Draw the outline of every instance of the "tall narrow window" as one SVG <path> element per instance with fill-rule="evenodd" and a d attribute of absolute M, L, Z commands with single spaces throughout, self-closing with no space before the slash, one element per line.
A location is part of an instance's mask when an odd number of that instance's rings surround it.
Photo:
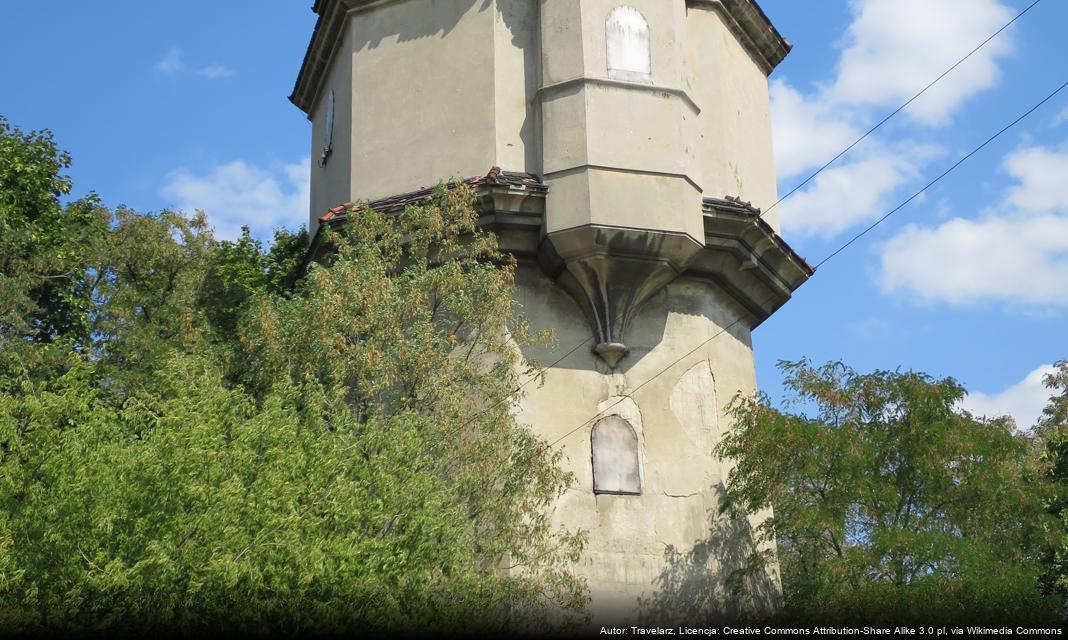
<path fill-rule="evenodd" d="M 334 92 L 332 89 L 327 98 L 324 128 L 323 147 L 319 165 L 324 166 L 332 151 L 332 141 L 334 122 Z"/>
<path fill-rule="evenodd" d="M 592 456 L 594 487 L 594 492 L 604 494 L 625 494 L 636 495 L 641 493 L 641 484 L 639 466 L 639 448 L 637 435 L 629 422 L 616 414 L 604 418 L 596 423 L 592 431 Z"/>
<path fill-rule="evenodd" d="M 650 81 L 651 75 L 650 30 L 647 21 L 637 9 L 627 6 L 619 6 L 609 14 L 606 23 L 607 65 L 609 78 L 636 81 Z"/>

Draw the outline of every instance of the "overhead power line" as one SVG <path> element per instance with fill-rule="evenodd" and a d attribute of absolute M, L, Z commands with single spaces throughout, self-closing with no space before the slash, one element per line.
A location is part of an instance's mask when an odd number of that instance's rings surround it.
<path fill-rule="evenodd" d="M 1068 86 L 1068 81 L 1058 87 L 997 132 L 963 156 L 948 168 L 898 205 L 894 207 L 863 231 L 859 233 L 833 251 L 817 263 L 817 269 L 835 257 L 861 237 L 872 230 L 921 194 L 944 178 L 982 149 L 1009 130 L 1058 94 Z M 568 437 L 600 417 L 606 415 L 609 410 L 636 393 L 642 388 L 738 324 L 743 319 L 739 317 L 680 357 L 676 359 L 608 406 L 598 411 L 591 417 L 552 442 L 550 448 L 555 446 Z M 766 303 L 773 301 L 769 299 Z"/>
<path fill-rule="evenodd" d="M 763 215 L 794 194 L 875 131 L 925 93 L 963 63 L 1041 2 L 1043 0 L 1035 0 L 1011 19 L 940 74 L 919 91 L 872 127 L 779 199 L 761 213 Z M 553 363 L 550 368 L 591 340 L 592 337 L 586 339 L 571 349 L 559 360 Z M 539 376 L 534 376 L 520 384 L 516 391 L 520 390 Z M 869 228 L 857 236 L 854 241 L 872 229 Z M 832 256 L 828 256 L 819 262 L 817 266 L 821 265 Z"/>
<path fill-rule="evenodd" d="M 943 79 L 1043 0 L 1035 0 L 929 83 L 922 89 L 886 116 L 818 169 L 763 211 L 762 215 L 773 209 L 807 184 L 822 172 Z M 940 180 L 970 157 L 1054 96 L 1065 86 L 1062 86 L 986 141 L 906 200 L 816 264 L 817 269 L 880 224 L 887 218 Z M 633 393 L 736 324 L 738 319 L 631 391 Z M 580 348 L 594 339 L 591 335 L 575 345 L 546 367 L 553 368 Z M 532 382 L 540 378 L 540 375 L 533 375 L 513 389 L 513 394 L 517 393 Z M 483 414 L 499 405 L 500 400 L 461 425 L 462 428 Z M 554 445 L 589 422 L 589 420 L 553 443 Z M 602 409 L 591 420 L 604 413 Z"/>
<path fill-rule="evenodd" d="M 1053 91 L 1040 101 L 958 160 L 939 175 L 867 227 L 816 264 L 817 269 L 879 225 L 888 218 L 902 208 L 954 170 L 979 151 L 1010 129 L 1059 93 L 1068 86 L 1068 81 Z"/>
<path fill-rule="evenodd" d="M 922 89 L 869 129 L 862 135 L 794 187 L 760 214 L 764 215 L 803 187 L 874 132 L 940 81 L 1020 18 L 1038 4 L 1042 0 L 1035 0 L 996 31 L 929 83 Z"/>

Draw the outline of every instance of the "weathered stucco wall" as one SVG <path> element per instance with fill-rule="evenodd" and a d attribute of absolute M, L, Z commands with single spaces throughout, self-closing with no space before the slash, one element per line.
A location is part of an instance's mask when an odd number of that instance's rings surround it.
<path fill-rule="evenodd" d="M 777 200 L 772 147 L 770 111 L 767 77 L 726 26 L 722 14 L 706 3 L 690 6 L 686 22 L 687 58 L 685 85 L 701 109 L 690 140 L 698 161 L 699 180 L 709 196 L 736 195 L 764 211 Z M 772 209 L 764 218 L 775 230 L 779 230 L 778 211 Z"/>
<path fill-rule="evenodd" d="M 351 39 L 347 31 L 339 46 L 339 54 L 333 58 L 314 110 L 309 116 L 312 126 L 312 136 L 310 156 L 312 162 L 310 191 L 311 195 L 309 229 L 314 234 L 318 218 L 330 208 L 349 200 L 351 196 L 353 132 L 352 68 Z M 332 91 L 334 96 L 334 120 L 332 136 L 332 151 L 325 164 L 320 164 L 326 128 L 327 111 L 326 104 Z"/>
<path fill-rule="evenodd" d="M 352 85 L 354 108 L 352 186 L 354 199 L 374 199 L 432 185 L 443 179 L 484 174 L 494 162 L 494 15 L 481 0 L 423 0 L 419 2 L 396 2 L 375 6 L 349 19 L 354 63 Z"/>
<path fill-rule="evenodd" d="M 493 166 L 541 175 L 549 191 L 532 211 L 534 231 L 519 227 L 501 233 L 524 234 L 522 258 L 538 252 L 543 264 L 522 263 L 517 296 L 534 328 L 554 330 L 557 347 L 525 350 L 528 359 L 547 364 L 591 337 L 592 325 L 577 303 L 629 312 L 628 289 L 652 293 L 622 330 L 600 338 L 626 355 L 613 370 L 586 345 L 546 372 L 544 385 L 528 392 L 519 417 L 552 442 L 558 439 L 578 483 L 558 503 L 554 516 L 561 525 L 589 530 L 589 548 L 576 569 L 590 581 L 595 619 L 611 622 L 671 620 L 736 606 L 766 606 L 780 597 L 775 569 L 751 582 L 752 603 L 740 602 L 706 579 L 708 568 L 719 569 L 720 580 L 751 548 L 751 526 L 765 513 L 731 524 L 716 515 L 726 469 L 710 452 L 728 425 L 725 408 L 736 393 L 756 390 L 749 330 L 757 321 L 718 285 L 686 275 L 655 291 L 685 268 L 708 241 L 702 198 L 736 195 L 764 208 L 776 200 L 766 73 L 785 46 L 755 7 L 735 2 L 736 12 L 714 0 L 325 0 L 324 32 L 341 33 L 335 44 L 314 39 L 294 100 L 311 108 L 313 166 L 321 154 L 326 96 L 335 91 L 334 150 L 325 167 L 312 166 L 312 232 L 319 216 L 337 204 L 411 192 L 449 178 L 483 176 Z M 619 496 L 594 492 L 591 434 L 599 411 L 626 419 L 637 441 L 640 494 L 628 496 L 633 467 L 618 476 Z M 742 264 L 721 247 L 698 272 L 715 277 Z M 736 19 L 765 43 L 741 45 Z M 747 293 L 765 299 L 756 280 L 726 279 L 755 290 Z M 761 251 L 774 244 L 749 220 Z M 719 332 L 719 336 L 676 364 L 676 359 Z M 724 247 L 740 238 L 712 238 Z M 322 78 L 320 60 L 332 60 Z M 766 219 L 777 229 L 775 212 Z"/>
<path fill-rule="evenodd" d="M 620 3 L 615 0 L 544 2 L 541 7 L 541 39 L 542 83 L 538 95 L 542 118 L 543 172 L 551 188 L 547 231 L 551 232 L 588 224 L 627 226 L 685 233 L 697 240 L 701 240 L 701 217 L 695 213 L 700 204 L 701 188 L 695 177 L 694 157 L 689 148 L 687 127 L 696 107 L 682 89 L 686 3 L 640 0 Z M 623 42 L 620 47 L 646 47 L 632 56 L 649 59 L 650 74 L 644 78 L 639 74 L 618 77 L 608 69 L 608 19 L 622 5 L 634 10 L 637 20 L 646 22 L 649 37 Z"/>
<path fill-rule="evenodd" d="M 496 0 L 494 7 L 494 56 L 493 65 L 495 118 L 494 127 L 496 140 L 494 165 L 501 167 L 541 174 L 541 165 L 539 125 L 535 96 L 540 80 L 540 44 L 538 35 L 539 3 L 528 0 Z"/>
<path fill-rule="evenodd" d="M 480 175 L 493 165 L 536 173 L 567 182 L 559 190 L 588 194 L 595 179 L 624 201 L 647 187 L 663 192 L 666 178 L 680 181 L 669 198 L 673 203 L 734 194 L 764 209 L 776 200 L 766 75 L 730 31 L 713 3 L 654 0 L 555 0 L 541 3 L 530 0 L 400 0 L 369 5 L 351 12 L 312 115 L 312 162 L 318 162 L 323 137 L 324 103 L 331 89 L 336 97 L 334 152 L 325 167 L 312 166 L 312 223 L 329 208 L 347 200 L 374 199 L 430 185 L 442 179 Z M 606 19 L 617 7 L 632 7 L 648 22 L 649 78 L 617 77 L 608 70 Z M 681 230 L 699 236 L 699 216 L 691 211 L 684 221 L 671 206 L 655 212 L 593 209 L 594 221 Z M 550 230 L 581 224 L 585 217 L 564 214 L 550 217 Z M 621 171 L 640 177 L 623 184 L 592 174 Z M 778 229 L 777 212 L 773 210 L 766 219 Z"/>
<path fill-rule="evenodd" d="M 318 217 L 331 207 L 347 201 L 371 200 L 432 185 L 442 180 L 484 174 L 496 161 L 497 138 L 494 125 L 498 111 L 510 117 L 517 101 L 498 107 L 494 75 L 495 41 L 499 23 L 493 4 L 488 9 L 481 0 L 423 0 L 372 4 L 350 11 L 328 75 L 311 116 L 313 122 L 311 227 L 314 233 Z M 322 139 L 324 103 L 331 89 L 335 90 L 335 151 L 325 167 L 317 166 Z M 520 66 L 518 78 L 521 84 L 526 74 Z"/>
<path fill-rule="evenodd" d="M 725 408 L 736 393 L 752 393 L 756 387 L 749 331 L 736 320 L 743 311 L 712 283 L 682 278 L 669 285 L 646 304 L 633 321 L 629 334 L 631 353 L 614 372 L 585 347 L 546 372 L 543 386 L 527 389 L 519 417 L 550 441 L 560 440 L 566 467 L 578 480 L 559 503 L 554 516 L 561 526 L 590 531 L 588 550 L 575 569 L 590 580 L 594 621 L 674 620 L 697 611 L 740 606 L 771 606 L 780 595 L 775 571 L 749 585 L 754 602 L 737 602 L 722 592 L 722 584 L 705 580 L 705 567 L 720 571 L 719 579 L 752 549 L 750 527 L 766 514 L 757 514 L 747 523 L 730 526 L 717 516 L 718 501 L 728 469 L 711 452 L 729 422 Z M 524 355 L 535 362 L 550 363 L 590 336 L 584 319 L 575 303 L 534 265 L 523 265 L 517 277 L 519 302 L 533 329 L 554 329 L 555 347 L 525 349 Z M 641 495 L 594 494 L 591 433 L 598 414 L 621 416 L 633 425 L 640 444 Z M 671 368 L 670 363 L 730 325 L 728 330 Z"/>

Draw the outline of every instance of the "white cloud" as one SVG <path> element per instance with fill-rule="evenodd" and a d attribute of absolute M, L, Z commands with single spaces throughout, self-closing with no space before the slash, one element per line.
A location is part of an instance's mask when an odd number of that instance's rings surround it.
<path fill-rule="evenodd" d="M 1066 104 L 1054 117 L 1051 123 L 1052 126 L 1056 127 L 1068 121 L 1068 104 Z"/>
<path fill-rule="evenodd" d="M 806 97 L 782 79 L 774 79 L 769 87 L 770 93 L 776 167 L 780 178 L 790 177 L 821 166 L 859 137 L 860 133 L 849 122 L 851 115 L 834 109 L 828 102 L 811 97 Z"/>
<path fill-rule="evenodd" d="M 882 290 L 888 293 L 905 292 L 917 295 L 925 301 L 941 301 L 953 304 L 970 304 L 988 300 L 1035 305 L 1068 306 L 1068 216 L 1015 214 L 1006 216 L 992 216 L 979 220 L 956 218 L 932 229 L 910 225 L 884 245 L 881 258 Z"/>
<path fill-rule="evenodd" d="M 171 47 L 161 60 L 154 66 L 154 71 L 167 75 L 172 75 L 184 71 L 186 67 L 182 58 L 183 54 L 182 50 L 177 47 Z"/>
<path fill-rule="evenodd" d="M 919 176 L 920 170 L 928 160 L 940 151 L 934 147 L 913 147 L 903 144 L 891 149 L 871 141 L 876 145 L 859 158 L 825 170 L 815 178 L 805 190 L 796 193 L 779 205 L 784 231 L 801 236 L 817 236 L 829 238 L 858 223 L 872 220 L 884 213 L 891 203 L 888 197 L 903 185 Z"/>
<path fill-rule="evenodd" d="M 837 79 L 827 92 L 833 102 L 854 105 L 890 105 L 904 102 L 1011 19 L 1013 12 L 996 0 L 939 1 L 923 0 L 855 0 L 852 4 L 854 17 L 847 33 L 847 44 L 839 59 Z M 1013 51 L 1010 34 L 1005 32 L 992 40 L 910 106 L 907 111 L 915 119 L 928 124 L 943 123 L 961 103 L 971 96 L 996 84 L 1000 76 L 998 60 Z"/>
<path fill-rule="evenodd" d="M 1034 426 L 1051 396 L 1053 392 L 1043 384 L 1044 375 L 1054 372 L 1053 364 L 1045 364 L 1032 371 L 1021 381 L 997 393 L 989 394 L 978 392 L 971 392 L 961 402 L 962 407 L 978 416 L 997 417 L 1008 415 L 1013 417 L 1019 430 L 1029 430 Z"/>
<path fill-rule="evenodd" d="M 1041 147 L 1025 147 L 1012 152 L 1004 161 L 1003 168 L 1016 180 L 999 206 L 978 219 L 954 218 L 934 227 L 908 226 L 882 247 L 881 282 L 883 291 L 917 294 L 921 300 L 964 304 L 991 301 L 1058 308 L 1068 307 L 1068 183 L 1068 154 Z"/>
<path fill-rule="evenodd" d="M 196 74 L 209 79 L 220 79 L 234 76 L 236 72 L 234 69 L 217 63 L 213 63 L 197 70 Z"/>
<path fill-rule="evenodd" d="M 190 213 L 195 210 L 203 210 L 208 216 L 218 238 L 233 239 L 239 237 L 242 225 L 248 225 L 255 236 L 266 237 L 272 229 L 281 226 L 293 228 L 305 223 L 308 215 L 310 184 L 310 158 L 304 157 L 295 163 L 266 168 L 239 160 L 215 166 L 206 173 L 199 174 L 187 168 L 181 168 L 170 173 L 160 193 L 170 200 L 174 208 Z"/>
<path fill-rule="evenodd" d="M 780 181 L 818 168 L 858 138 L 886 109 L 902 103 L 1010 19 L 1013 14 L 996 0 L 971 0 L 956 2 L 934 2 L 930 0 L 853 0 L 853 15 L 837 65 L 837 77 L 807 94 L 778 79 L 770 85 L 776 164 Z M 784 230 L 792 234 L 830 238 L 859 223 L 874 219 L 892 204 L 890 197 L 921 176 L 921 169 L 939 150 L 934 146 L 916 144 L 907 132 L 891 144 L 873 134 L 806 187 L 779 204 Z M 994 85 L 999 77 L 998 61 L 1013 49 L 1008 33 L 1002 33 L 908 108 L 909 115 L 927 125 L 943 124 L 967 98 Z M 795 185 L 783 184 L 784 193 Z"/>
<path fill-rule="evenodd" d="M 236 70 L 218 63 L 214 63 L 198 68 L 191 68 L 185 63 L 183 50 L 178 47 L 171 47 L 161 60 L 152 68 L 159 74 L 171 76 L 191 72 L 196 75 L 210 79 L 221 79 L 236 75 Z"/>
<path fill-rule="evenodd" d="M 1068 211 L 1068 151 L 1060 152 L 1041 147 L 1021 148 L 1009 155 L 1004 164 L 1005 169 L 1020 182 L 1010 189 L 1007 200 L 1008 204 L 1022 211 L 1029 212 Z"/>

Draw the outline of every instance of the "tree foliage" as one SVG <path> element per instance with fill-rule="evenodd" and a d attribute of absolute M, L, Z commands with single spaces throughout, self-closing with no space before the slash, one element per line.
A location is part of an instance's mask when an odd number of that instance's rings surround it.
<path fill-rule="evenodd" d="M 336 255 L 297 281 L 307 236 L 280 231 L 266 251 L 247 231 L 236 243 L 214 240 L 204 217 L 105 209 L 95 197 L 62 205 L 71 183 L 59 174 L 69 163 L 47 133 L 21 134 L 0 121 L 0 241 L 5 242 L 0 276 L 0 628 L 15 631 L 123 631 L 227 629 L 276 632 L 428 629 L 508 629 L 583 609 L 585 586 L 566 571 L 583 538 L 551 527 L 547 509 L 569 482 L 545 444 L 513 419 L 519 378 L 537 373 L 522 369 L 514 341 L 526 339 L 524 326 L 513 318 L 513 266 L 497 251 L 494 236 L 477 231 L 469 192 L 440 190 L 430 204 L 393 217 L 365 211 L 335 241 Z"/>
<path fill-rule="evenodd" d="M 12 337 L 40 342 L 51 341 L 62 335 L 78 340 L 86 340 L 89 329 L 85 320 L 90 298 L 83 279 L 87 265 L 81 250 L 95 234 L 106 228 L 106 223 L 99 214 L 97 198 L 92 195 L 62 206 L 59 200 L 71 190 L 70 179 L 60 174 L 70 163 L 69 155 L 58 151 L 49 131 L 24 133 L 9 126 L 6 119 L 0 116 L 0 337 L 5 348 L 13 348 Z"/>
<path fill-rule="evenodd" d="M 781 364 L 796 413 L 775 411 L 763 398 L 737 399 L 732 409 L 738 426 L 717 447 L 721 455 L 738 460 L 729 480 L 727 504 L 753 510 L 771 505 L 775 514 L 762 525 L 762 535 L 776 539 L 788 616 L 822 622 L 867 620 L 904 621 L 1048 621 L 1055 610 L 1054 602 L 1038 592 L 1039 556 L 1048 522 L 1042 509 L 1046 485 L 1034 481 L 1038 473 L 1029 437 L 1014 432 L 1011 421 L 979 419 L 957 408 L 965 391 L 955 380 L 892 370 L 860 374 L 838 362 L 816 368 L 803 361 Z"/>
<path fill-rule="evenodd" d="M 1038 422 L 1036 430 L 1040 447 L 1040 457 L 1045 473 L 1045 479 L 1052 484 L 1052 491 L 1047 500 L 1047 511 L 1052 518 L 1049 526 L 1052 538 L 1044 560 L 1046 570 L 1041 581 L 1045 592 L 1068 603 L 1068 359 L 1056 363 L 1054 371 L 1046 376 L 1044 382 L 1053 394 Z"/>

